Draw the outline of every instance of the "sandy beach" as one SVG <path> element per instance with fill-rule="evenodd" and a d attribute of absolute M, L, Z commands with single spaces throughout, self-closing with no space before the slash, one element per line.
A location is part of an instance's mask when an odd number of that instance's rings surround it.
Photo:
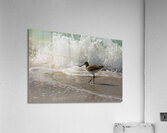
<path fill-rule="evenodd" d="M 56 71 L 52 69 L 40 67 L 31 67 L 29 68 L 28 97 L 28 102 L 31 103 L 81 103 L 85 103 L 90 102 L 88 103 L 103 102 L 121 102 L 122 100 L 122 78 L 113 77 L 111 76 L 96 76 L 95 83 L 95 84 L 88 83 L 88 82 L 91 78 L 91 76 L 68 75 L 62 72 Z"/>

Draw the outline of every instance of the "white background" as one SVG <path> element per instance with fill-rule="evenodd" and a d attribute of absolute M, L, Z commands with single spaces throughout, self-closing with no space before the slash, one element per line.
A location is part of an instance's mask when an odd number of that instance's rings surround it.
<path fill-rule="evenodd" d="M 117 122 L 142 122 L 144 119 L 143 115 L 144 111 L 144 53 L 144 0 L 0 0 L 0 132 L 3 133 L 113 133 L 113 124 Z M 64 32 L 81 34 L 123 40 L 123 103 L 99 103 L 81 104 L 77 103 L 73 104 L 28 104 L 27 101 L 27 48 L 27 30 L 28 28 L 43 30 L 59 31 Z"/>
<path fill-rule="evenodd" d="M 146 80 L 145 85 L 146 91 L 145 118 L 146 122 L 150 122 L 155 123 L 156 129 L 156 133 L 166 133 L 167 131 L 167 122 L 161 122 L 160 119 L 160 112 L 167 112 L 167 59 L 167 1 L 165 0 L 146 0 L 146 59 L 145 64 Z"/>

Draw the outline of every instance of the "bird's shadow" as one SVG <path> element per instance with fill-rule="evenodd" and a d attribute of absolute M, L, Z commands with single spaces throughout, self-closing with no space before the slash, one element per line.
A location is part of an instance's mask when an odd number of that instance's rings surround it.
<path fill-rule="evenodd" d="M 97 85 L 110 86 L 119 86 L 117 85 L 104 83 L 99 83 L 101 84 L 95 84 Z"/>

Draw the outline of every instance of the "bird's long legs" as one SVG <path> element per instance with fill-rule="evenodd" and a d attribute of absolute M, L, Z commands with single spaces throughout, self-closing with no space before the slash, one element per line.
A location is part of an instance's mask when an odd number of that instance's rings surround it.
<path fill-rule="evenodd" d="M 93 84 L 95 84 L 95 74 L 93 74 Z"/>
<path fill-rule="evenodd" d="M 91 78 L 88 83 L 90 83 L 92 80 L 92 78 Z"/>
<path fill-rule="evenodd" d="M 89 80 L 89 82 L 87 83 L 90 83 L 93 79 L 93 84 L 95 84 L 95 74 L 93 74 L 93 78 Z"/>

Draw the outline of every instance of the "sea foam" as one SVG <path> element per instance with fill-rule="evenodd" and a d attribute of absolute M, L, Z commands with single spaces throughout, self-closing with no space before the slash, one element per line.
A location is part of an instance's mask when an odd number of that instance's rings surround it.
<path fill-rule="evenodd" d="M 66 36 L 62 34 L 64 33 L 58 33 L 56 32 L 52 34 L 52 39 L 51 43 L 46 43 L 42 45 L 36 49 L 35 50 L 35 55 L 29 59 L 31 62 L 39 64 L 46 64 L 50 67 L 52 67 L 58 70 L 61 70 L 68 74 L 71 73 L 75 74 L 79 73 L 78 69 L 81 73 L 85 72 L 82 68 L 78 68 L 77 66 L 82 64 L 87 61 L 91 65 L 93 64 L 98 65 L 103 65 L 105 70 L 113 71 L 122 72 L 122 46 L 119 45 L 112 40 L 110 39 L 98 38 L 89 36 L 79 35 L 78 36 L 70 34 L 70 36 Z"/>

